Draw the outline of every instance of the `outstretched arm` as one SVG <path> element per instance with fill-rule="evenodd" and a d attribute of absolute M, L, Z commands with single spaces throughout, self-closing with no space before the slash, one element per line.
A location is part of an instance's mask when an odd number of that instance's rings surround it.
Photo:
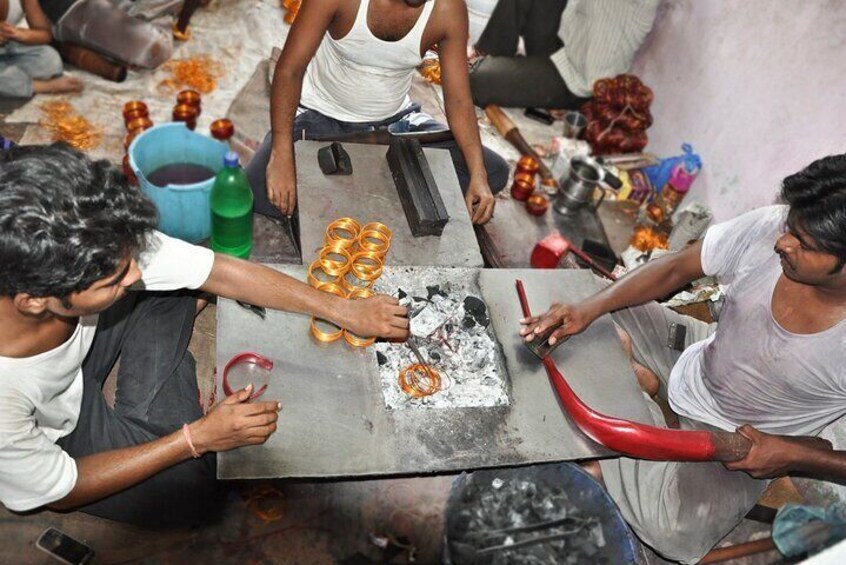
<path fill-rule="evenodd" d="M 254 305 L 293 312 L 310 313 L 349 329 L 359 335 L 403 339 L 407 337 L 409 324 L 406 308 L 399 305 L 397 299 L 384 295 L 362 300 L 348 300 L 317 290 L 306 284 L 265 266 L 216 253 L 211 274 L 200 290 L 228 298 L 245 301 Z"/>
<path fill-rule="evenodd" d="M 547 341 L 551 344 L 582 331 L 594 320 L 603 315 L 623 308 L 642 304 L 665 296 L 704 275 L 701 259 L 701 240 L 676 253 L 665 256 L 645 264 L 579 304 L 556 304 L 545 314 L 521 320 L 524 325 L 520 333 L 528 341 L 554 327 L 559 327 Z"/>
<path fill-rule="evenodd" d="M 481 141 L 469 84 L 467 57 L 468 29 L 468 18 L 466 5 L 463 0 L 453 0 L 445 3 L 445 9 L 449 11 L 443 21 L 447 22 L 446 33 L 438 44 L 447 119 L 452 132 L 466 162 L 470 173 L 470 181 L 465 199 L 473 224 L 483 224 L 490 220 L 493 214 L 495 202 L 489 186 L 483 156 Z"/>
<path fill-rule="evenodd" d="M 296 207 L 296 171 L 292 136 L 295 113 L 300 100 L 303 78 L 306 69 L 335 16 L 339 0 L 309 0 L 303 3 L 291 28 L 274 72 L 271 93 L 271 123 L 272 147 L 266 174 L 268 199 L 284 214 L 291 215 Z"/>

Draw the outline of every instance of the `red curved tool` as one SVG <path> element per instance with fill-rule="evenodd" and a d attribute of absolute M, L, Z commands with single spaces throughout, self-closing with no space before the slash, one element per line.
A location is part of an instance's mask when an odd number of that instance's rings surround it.
<path fill-rule="evenodd" d="M 642 424 L 605 415 L 594 410 L 581 401 L 568 384 L 549 355 L 543 359 L 546 371 L 560 401 L 580 430 L 596 442 L 617 452 L 634 458 L 665 461 L 732 461 L 742 459 L 751 447 L 749 441 L 739 434 L 726 432 L 694 431 L 680 431 Z M 531 315 L 522 281 L 517 280 L 516 285 L 523 313 L 527 317 Z"/>
<path fill-rule="evenodd" d="M 260 354 L 252 352 L 243 352 L 232 357 L 226 365 L 223 371 L 223 387 L 225 395 L 229 396 L 238 391 L 233 390 L 230 385 L 228 379 L 229 372 L 232 367 L 242 364 L 254 364 L 264 369 L 269 372 L 273 369 L 273 362 Z M 267 388 L 267 383 L 253 391 L 249 400 L 254 400 L 263 394 Z"/>

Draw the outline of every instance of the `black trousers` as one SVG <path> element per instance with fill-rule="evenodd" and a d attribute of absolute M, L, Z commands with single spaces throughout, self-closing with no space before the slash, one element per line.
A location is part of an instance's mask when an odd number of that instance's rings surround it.
<path fill-rule="evenodd" d="M 149 442 L 180 429 L 182 425 L 202 417 L 194 360 L 187 348 L 192 334 L 197 298 L 190 293 L 131 292 L 100 315 L 95 339 L 83 365 L 84 389 L 80 416 L 76 429 L 69 435 L 59 440 L 58 444 L 75 459 L 105 451 L 130 447 Z M 214 453 L 201 458 L 184 461 L 130 488 L 80 509 L 89 514 L 151 528 L 200 525 L 218 517 L 221 499 L 216 480 L 216 463 Z M 114 409 L 108 406 L 102 392 L 103 384 L 119 356 L 120 360 Z"/>
<path fill-rule="evenodd" d="M 313 110 L 307 110 L 296 117 L 293 134 L 294 140 L 308 139 L 310 135 L 324 136 L 332 134 L 345 134 L 383 128 L 393 131 L 421 131 L 446 129 L 443 125 L 433 119 L 412 127 L 403 120 L 405 116 L 401 114 L 391 119 L 376 123 L 353 123 L 337 120 Z M 268 134 L 247 167 L 246 172 L 255 197 L 254 211 L 279 220 L 285 220 L 284 216 L 268 200 L 266 188 L 266 170 L 271 150 L 271 134 Z M 495 194 L 505 188 L 509 175 L 509 166 L 505 159 L 487 147 L 483 147 L 483 158 L 491 191 Z M 462 192 L 466 192 L 470 179 L 470 173 L 459 147 L 455 141 L 426 144 L 426 147 L 449 149 Z"/>
<path fill-rule="evenodd" d="M 476 44 L 476 49 L 487 56 L 476 62 L 470 72 L 471 93 L 475 104 L 482 107 L 492 104 L 508 107 L 533 107 L 557 109 L 576 109 L 588 99 L 572 94 L 549 56 L 564 45 L 558 35 L 561 16 L 566 6 L 566 0 L 499 0 L 484 31 Z M 526 56 L 515 56 L 520 36 L 524 41 Z"/>

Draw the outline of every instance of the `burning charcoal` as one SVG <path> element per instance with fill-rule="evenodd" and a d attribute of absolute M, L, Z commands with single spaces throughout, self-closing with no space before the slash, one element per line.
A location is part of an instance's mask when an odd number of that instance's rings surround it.
<path fill-rule="evenodd" d="M 376 352 L 377 362 L 379 366 L 385 365 L 388 361 L 387 357 L 382 353 L 380 352 Z"/>
<path fill-rule="evenodd" d="M 407 294 L 402 288 L 398 288 L 397 295 L 398 293 L 398 299 L 401 300 L 402 300 L 408 296 Z"/>

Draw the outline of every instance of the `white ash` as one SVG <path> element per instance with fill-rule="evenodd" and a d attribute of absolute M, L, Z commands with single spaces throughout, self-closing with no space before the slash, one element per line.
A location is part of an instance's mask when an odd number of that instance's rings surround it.
<path fill-rule="evenodd" d="M 501 353 L 490 324 L 489 317 L 478 287 L 478 271 L 470 269 L 449 269 L 418 267 L 396 267 L 386 269 L 374 288 L 379 292 L 400 297 L 400 302 L 409 308 L 411 332 L 423 358 L 450 383 L 450 387 L 424 398 L 413 398 L 399 388 L 398 379 L 401 370 L 418 362 L 408 345 L 384 342 L 378 342 L 372 348 L 376 356 L 385 404 L 388 409 L 400 409 L 420 407 L 440 408 L 505 406 L 509 404 L 507 377 Z"/>

